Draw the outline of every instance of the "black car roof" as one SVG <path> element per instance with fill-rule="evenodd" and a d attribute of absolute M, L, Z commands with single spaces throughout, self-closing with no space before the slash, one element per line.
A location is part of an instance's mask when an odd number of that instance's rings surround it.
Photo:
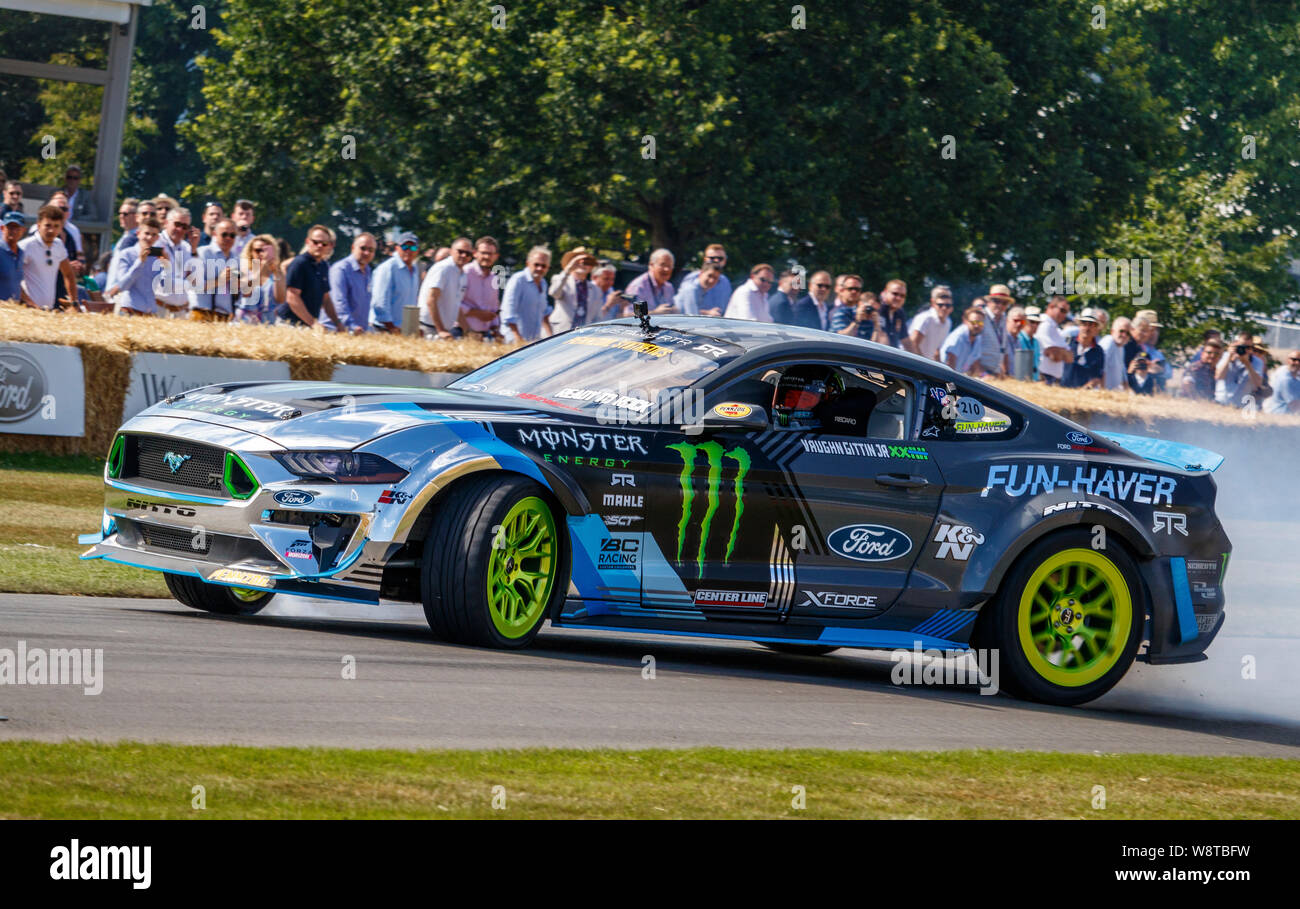
<path fill-rule="evenodd" d="M 1020 409 L 1024 414 L 1033 413 L 1072 428 L 1084 429 L 1080 424 L 986 382 L 957 372 L 940 362 L 872 341 L 812 328 L 734 319 L 697 316 L 653 316 L 649 317 L 652 328 L 667 329 L 700 337 L 701 340 L 716 339 L 736 344 L 746 350 L 746 360 L 780 351 L 788 354 L 791 343 L 806 345 L 805 352 L 810 355 L 848 355 L 869 356 L 882 367 L 897 367 L 922 373 L 940 382 L 958 382 L 969 388 L 974 388 L 989 401 Z M 634 317 L 587 325 L 585 330 L 598 329 L 603 325 L 636 326 L 639 322 Z"/>

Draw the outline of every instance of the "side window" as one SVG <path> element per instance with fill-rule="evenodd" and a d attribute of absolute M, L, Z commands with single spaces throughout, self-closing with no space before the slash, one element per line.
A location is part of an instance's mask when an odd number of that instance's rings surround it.
<path fill-rule="evenodd" d="M 938 439 L 948 441 L 987 441 L 1011 438 L 1019 434 L 1023 425 L 1023 418 L 1015 413 L 1006 412 L 993 406 L 984 398 L 966 389 L 949 384 L 930 384 L 927 388 L 921 434 L 921 439 Z"/>
<path fill-rule="evenodd" d="M 902 440 L 909 438 L 914 410 L 915 391 L 912 382 L 874 369 L 856 366 L 800 363 L 760 369 L 730 383 L 710 404 L 726 401 L 766 406 L 773 429 L 811 431 L 852 437 Z"/>

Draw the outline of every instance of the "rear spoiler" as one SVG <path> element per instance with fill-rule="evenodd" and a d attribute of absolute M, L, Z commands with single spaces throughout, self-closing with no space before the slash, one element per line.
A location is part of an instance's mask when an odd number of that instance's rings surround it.
<path fill-rule="evenodd" d="M 1217 453 L 1192 445 L 1156 438 L 1118 433 L 1104 432 L 1106 438 L 1115 442 L 1121 447 L 1148 460 L 1190 471 L 1201 470 L 1214 471 L 1224 462 L 1224 457 Z"/>

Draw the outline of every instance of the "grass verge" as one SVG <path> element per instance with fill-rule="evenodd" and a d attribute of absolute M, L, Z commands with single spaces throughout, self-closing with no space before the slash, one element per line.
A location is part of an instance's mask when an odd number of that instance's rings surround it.
<path fill-rule="evenodd" d="M 1300 818 L 1300 777 L 1296 760 L 1152 755 L 1090 755 L 995 751 L 910 752 L 746 751 L 721 749 L 424 751 L 319 749 L 12 741 L 0 746 L 0 818 L 528 818 L 1098 818 Z M 192 808 L 197 785 L 204 786 L 205 810 Z M 795 786 L 804 786 L 806 808 L 793 807 Z M 1105 808 L 1094 808 L 1095 786 L 1105 786 Z M 505 807 L 493 808 L 495 786 L 504 787 Z"/>
<path fill-rule="evenodd" d="M 0 481 L 5 507 L 0 510 L 0 591 L 39 594 L 68 594 L 133 597 L 169 597 L 159 573 L 97 560 L 84 562 L 78 556 L 88 547 L 77 544 L 77 535 L 94 531 L 99 527 L 103 508 L 102 459 L 89 457 L 0 453 Z"/>

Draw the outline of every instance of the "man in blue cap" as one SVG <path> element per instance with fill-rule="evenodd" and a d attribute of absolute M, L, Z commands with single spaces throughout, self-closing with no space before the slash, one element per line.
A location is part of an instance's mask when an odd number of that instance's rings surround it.
<path fill-rule="evenodd" d="M 4 214 L 0 221 L 3 231 L 3 243 L 0 243 L 0 300 L 20 301 L 27 305 L 33 305 L 21 285 L 23 274 L 23 264 L 24 250 L 18 245 L 26 233 L 25 217 L 19 211 L 9 211 Z"/>

